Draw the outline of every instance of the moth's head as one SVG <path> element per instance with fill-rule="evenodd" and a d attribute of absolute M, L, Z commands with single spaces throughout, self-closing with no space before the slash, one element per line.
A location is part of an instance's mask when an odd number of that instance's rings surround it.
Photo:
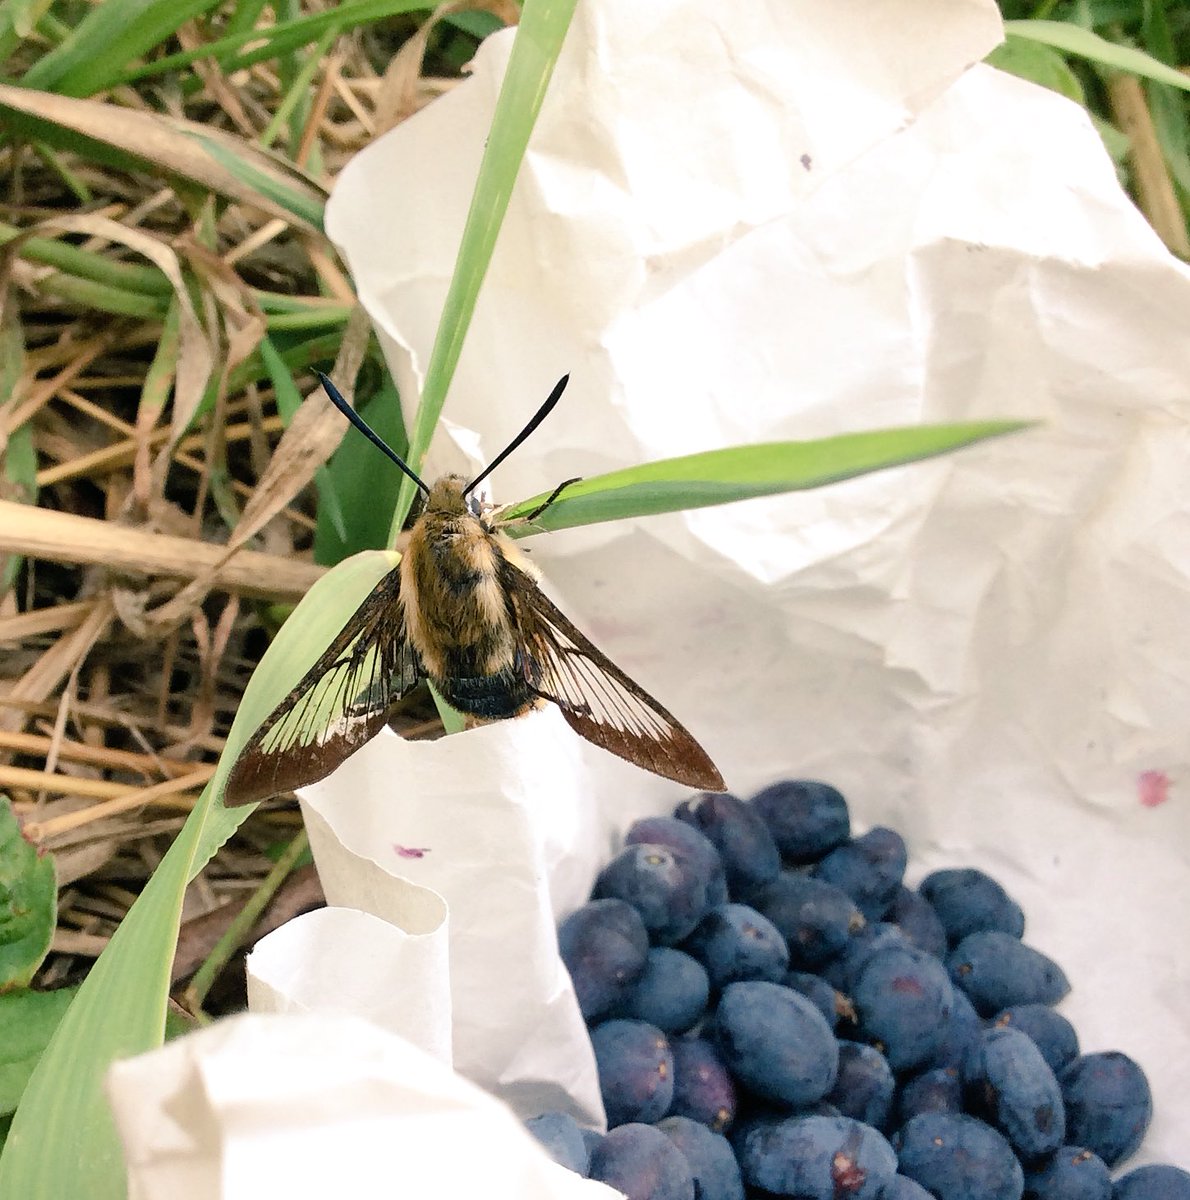
<path fill-rule="evenodd" d="M 478 499 L 466 496 L 467 480 L 461 475 L 448 475 L 440 478 L 434 483 L 426 500 L 426 510 L 445 516 L 478 515 Z"/>

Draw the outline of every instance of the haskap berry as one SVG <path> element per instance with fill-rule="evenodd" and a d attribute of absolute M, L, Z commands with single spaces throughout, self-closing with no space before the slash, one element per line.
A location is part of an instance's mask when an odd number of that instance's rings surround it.
<path fill-rule="evenodd" d="M 1113 1187 L 1108 1169 L 1101 1159 L 1087 1148 L 1074 1145 L 1065 1145 L 1060 1147 L 1042 1163 L 1026 1172 L 1024 1200 L 1112 1200 Z"/>
<path fill-rule="evenodd" d="M 1053 1008 L 1070 987 L 1059 965 L 1021 940 L 1025 915 L 997 881 L 972 867 L 934 871 L 916 891 L 904 886 L 905 843 L 887 827 L 853 837 L 845 800 L 830 784 L 802 780 L 775 784 L 745 802 L 733 796 L 698 796 L 668 817 L 647 818 L 631 826 L 623 853 L 600 875 L 599 898 L 576 911 L 559 929 L 559 946 L 592 1035 L 611 1132 L 603 1137 L 559 1113 L 545 1114 L 530 1125 L 555 1158 L 617 1188 L 632 1200 L 1085 1200 L 1190 1200 L 1190 1173 L 1171 1165 L 1141 1167 L 1112 1185 L 1107 1171 L 1136 1150 L 1152 1115 L 1151 1095 L 1141 1067 L 1120 1052 L 1081 1055 L 1074 1027 Z"/>
<path fill-rule="evenodd" d="M 685 1033 L 698 1021 L 706 1007 L 710 988 L 706 970 L 690 955 L 669 947 L 655 947 L 649 950 L 644 973 L 626 992 L 613 1011 L 616 1016 L 646 1021 L 667 1033 Z"/>

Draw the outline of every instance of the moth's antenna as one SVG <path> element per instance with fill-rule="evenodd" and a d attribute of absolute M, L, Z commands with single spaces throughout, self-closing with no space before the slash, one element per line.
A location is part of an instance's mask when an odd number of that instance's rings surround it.
<path fill-rule="evenodd" d="M 488 466 L 485 470 L 464 488 L 464 494 L 469 493 L 481 482 L 533 433 L 558 402 L 569 380 L 569 374 L 563 376 L 555 386 L 547 399 L 529 422 L 516 437 Z"/>
<path fill-rule="evenodd" d="M 315 372 L 330 400 L 348 420 L 357 429 L 393 462 L 428 496 L 430 489 L 419 477 L 358 414 L 347 402 L 329 378 L 317 369 Z"/>

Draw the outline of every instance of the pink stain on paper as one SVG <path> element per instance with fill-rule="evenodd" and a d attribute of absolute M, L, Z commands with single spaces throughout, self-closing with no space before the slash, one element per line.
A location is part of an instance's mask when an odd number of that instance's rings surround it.
<path fill-rule="evenodd" d="M 430 848 L 426 847 L 421 848 L 407 847 L 398 844 L 394 844 L 393 849 L 399 857 L 407 859 L 420 859 L 430 852 Z"/>
<path fill-rule="evenodd" d="M 1147 770 L 1140 773 L 1137 780 L 1138 796 L 1141 806 L 1148 808 L 1155 808 L 1164 804 L 1168 798 L 1170 779 L 1165 772 L 1158 770 Z"/>

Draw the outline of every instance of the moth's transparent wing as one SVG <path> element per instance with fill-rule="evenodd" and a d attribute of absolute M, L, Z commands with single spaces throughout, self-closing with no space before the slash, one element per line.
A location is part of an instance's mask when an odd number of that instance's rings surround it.
<path fill-rule="evenodd" d="M 726 791 L 724 781 L 708 755 L 682 724 L 599 651 L 540 590 L 527 575 L 510 565 L 505 579 L 515 610 L 519 641 L 518 661 L 532 689 L 540 696 L 557 704 L 568 724 L 583 738 L 634 764 L 663 777 L 706 791 Z"/>
<path fill-rule="evenodd" d="M 229 806 L 248 803 L 319 781 L 381 730 L 392 705 L 415 686 L 423 674 L 416 653 L 407 640 L 399 597 L 399 568 L 384 575 L 320 658 L 263 723 L 246 744 L 229 775 L 224 798 Z"/>

